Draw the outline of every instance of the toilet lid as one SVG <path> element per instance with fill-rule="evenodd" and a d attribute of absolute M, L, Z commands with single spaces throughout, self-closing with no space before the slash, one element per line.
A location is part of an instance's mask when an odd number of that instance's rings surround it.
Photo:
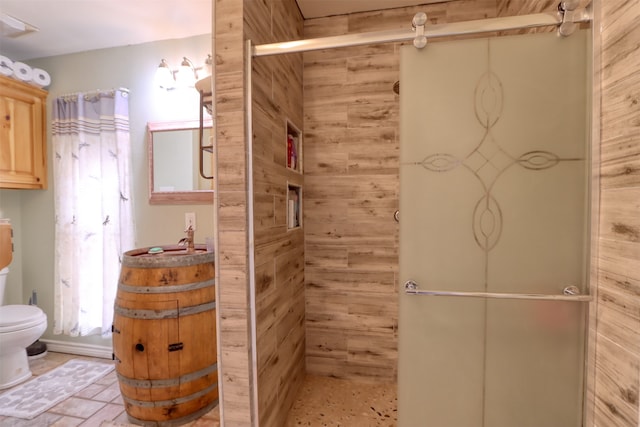
<path fill-rule="evenodd" d="M 47 317 L 42 310 L 36 306 L 30 305 L 8 305 L 6 306 L 0 306 L 0 332 L 9 332 L 15 330 L 28 328 L 36 325 L 42 322 Z"/>

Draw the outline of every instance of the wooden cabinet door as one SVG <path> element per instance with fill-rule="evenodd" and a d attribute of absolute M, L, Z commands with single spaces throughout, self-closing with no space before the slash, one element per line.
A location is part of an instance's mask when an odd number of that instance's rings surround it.
<path fill-rule="evenodd" d="M 30 85 L 4 76 L 0 76 L 0 188 L 27 189 L 45 189 L 47 185 L 46 146 L 46 91 Z"/>

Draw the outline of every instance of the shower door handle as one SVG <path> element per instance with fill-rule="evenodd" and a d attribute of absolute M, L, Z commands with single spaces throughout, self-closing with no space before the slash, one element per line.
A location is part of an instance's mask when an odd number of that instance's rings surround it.
<path fill-rule="evenodd" d="M 418 285 L 415 281 L 411 280 L 409 280 L 404 283 L 405 288 L 405 292 L 408 293 L 414 293 L 410 291 L 418 291 Z"/>
<path fill-rule="evenodd" d="M 504 293 L 482 292 L 451 291 L 439 290 L 421 290 L 416 282 L 412 280 L 409 280 L 404 283 L 405 294 L 412 295 L 437 296 L 464 297 L 473 297 L 495 299 L 544 300 L 555 301 L 589 302 L 593 300 L 592 295 L 581 295 L 578 287 L 571 285 L 564 288 L 562 294 L 540 294 L 518 293 Z"/>
<path fill-rule="evenodd" d="M 566 295 L 579 295 L 581 294 L 580 290 L 577 286 L 573 285 L 568 285 L 570 286 L 566 286 L 563 290 L 563 294 Z"/>

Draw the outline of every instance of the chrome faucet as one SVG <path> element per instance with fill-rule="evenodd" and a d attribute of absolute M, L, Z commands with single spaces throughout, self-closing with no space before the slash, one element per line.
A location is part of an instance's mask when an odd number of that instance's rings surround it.
<path fill-rule="evenodd" d="M 194 231 L 192 226 L 188 226 L 190 227 L 184 231 L 187 233 L 187 237 L 181 239 L 178 243 L 179 246 L 183 246 L 186 245 L 187 247 L 187 252 L 194 252 L 195 250 L 194 239 Z"/>

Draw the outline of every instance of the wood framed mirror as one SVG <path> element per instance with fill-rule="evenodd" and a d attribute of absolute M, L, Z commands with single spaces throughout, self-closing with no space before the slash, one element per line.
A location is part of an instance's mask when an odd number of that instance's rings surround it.
<path fill-rule="evenodd" d="M 205 177 L 212 177 L 213 152 L 210 137 L 212 133 L 212 120 L 204 120 L 202 128 L 202 137 L 200 133 L 200 121 L 191 121 L 159 122 L 148 122 L 147 127 L 147 135 L 149 167 L 149 203 L 154 204 L 188 204 L 213 203 L 213 180 Z"/>

